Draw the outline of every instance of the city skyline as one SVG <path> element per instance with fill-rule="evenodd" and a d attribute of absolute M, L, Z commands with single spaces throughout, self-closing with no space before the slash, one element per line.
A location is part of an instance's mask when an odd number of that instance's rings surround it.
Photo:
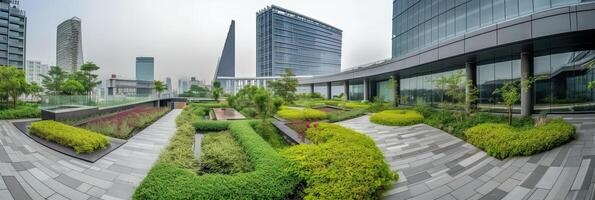
<path fill-rule="evenodd" d="M 61 0 L 49 2 L 38 0 L 21 1 L 21 8 L 27 12 L 28 26 L 27 59 L 38 60 L 53 65 L 55 64 L 55 31 L 47 31 L 54 29 L 61 22 L 74 16 L 81 18 L 84 23 L 82 28 L 85 60 L 94 62 L 101 67 L 99 73 L 101 79 L 107 79 L 111 73 L 126 77 L 134 77 L 134 57 L 145 55 L 153 55 L 156 59 L 155 78 L 161 80 L 168 76 L 177 79 L 185 75 L 194 76 L 201 80 L 211 81 L 224 43 L 230 20 L 236 20 L 237 48 L 236 66 L 237 76 L 246 77 L 255 76 L 256 50 L 255 43 L 255 31 L 256 12 L 269 5 L 275 4 L 336 26 L 344 31 L 344 43 L 342 65 L 344 69 L 390 57 L 390 17 L 392 12 L 391 1 L 364 2 L 352 1 L 327 1 L 323 2 L 309 1 L 294 2 L 290 1 L 260 1 L 254 2 L 232 1 L 193 1 L 181 0 L 164 2 L 160 1 L 110 1 L 104 2 Z M 153 14 L 163 10 L 173 10 L 172 14 L 161 17 Z M 365 5 L 370 10 L 360 10 Z M 377 23 L 365 23 L 372 20 Z M 356 16 L 350 13 L 361 13 Z M 111 12 L 101 12 L 105 9 Z"/>

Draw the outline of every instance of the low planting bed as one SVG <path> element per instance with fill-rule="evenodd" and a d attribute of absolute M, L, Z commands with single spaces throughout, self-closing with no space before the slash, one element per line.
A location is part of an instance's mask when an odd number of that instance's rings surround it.
<path fill-rule="evenodd" d="M 377 199 L 387 185 L 388 186 L 398 179 L 397 174 L 390 171 L 382 153 L 376 146 L 373 140 L 367 136 L 335 124 L 321 123 L 315 128 L 313 127 L 307 130 L 306 135 L 313 143 L 294 146 L 282 151 L 282 155 L 293 161 L 292 167 L 293 171 L 296 171 L 304 183 L 304 191 L 305 199 Z"/>
<path fill-rule="evenodd" d="M 327 120 L 330 122 L 337 122 L 355 118 L 361 116 L 365 115 L 367 112 L 367 110 L 363 109 L 354 109 L 350 110 L 345 110 L 336 112 L 328 113 L 328 115 Z"/>
<path fill-rule="evenodd" d="M 0 107 L 0 119 L 4 120 L 5 119 L 13 119 L 34 118 L 39 118 L 41 114 L 41 112 L 38 105 L 19 105 L 15 108 L 11 107 Z"/>
<path fill-rule="evenodd" d="M 550 150 L 567 143 L 575 138 L 575 129 L 573 125 L 561 119 L 554 119 L 538 127 L 524 128 L 514 128 L 506 124 L 488 123 L 481 124 L 464 131 L 468 142 L 485 151 L 487 154 L 500 159 L 516 156 L 527 156 Z"/>
<path fill-rule="evenodd" d="M 109 143 L 109 138 L 103 135 L 87 130 L 67 125 L 59 122 L 47 120 L 48 121 L 41 121 L 32 123 L 29 128 L 30 133 L 34 134 L 47 140 L 73 149 L 77 153 L 90 153 L 100 149 L 106 148 Z"/>
<path fill-rule="evenodd" d="M 216 133 L 210 133 L 204 134 L 201 144 L 201 153 L 199 161 L 199 174 L 231 174 L 251 171 L 252 169 L 245 153 L 240 145 L 227 130 Z"/>
<path fill-rule="evenodd" d="M 319 110 L 307 108 L 301 109 L 289 108 L 285 107 L 281 109 L 281 110 L 277 112 L 277 115 L 284 119 L 289 120 L 322 120 L 327 118 L 327 113 Z"/>
<path fill-rule="evenodd" d="M 424 116 L 416 111 L 410 110 L 386 110 L 381 112 L 374 114 L 370 116 L 370 121 L 377 124 L 392 126 L 407 126 L 416 124 L 424 122 Z"/>
<path fill-rule="evenodd" d="M 107 115 L 103 117 L 99 117 L 85 123 L 82 127 L 89 130 L 113 137 L 123 139 L 127 139 L 133 136 L 137 132 L 151 124 L 167 113 L 171 109 L 167 108 L 146 107 L 138 107 L 112 114 Z"/>

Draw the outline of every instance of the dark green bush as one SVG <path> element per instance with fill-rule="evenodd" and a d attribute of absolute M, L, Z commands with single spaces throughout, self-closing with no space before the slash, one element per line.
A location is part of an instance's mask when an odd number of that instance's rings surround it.
<path fill-rule="evenodd" d="M 282 199 L 292 194 L 294 188 L 298 185 L 299 179 L 295 176 L 295 172 L 288 171 L 289 166 L 289 162 L 281 156 L 256 133 L 250 126 L 249 122 L 243 121 L 235 121 L 229 124 L 229 132 L 240 144 L 244 149 L 255 171 L 244 173 L 240 173 L 232 175 L 210 174 L 199 176 L 191 170 L 185 169 L 169 163 L 160 162 L 153 167 L 134 193 L 133 198 L 145 200 L 150 199 Z"/>
<path fill-rule="evenodd" d="M 226 102 L 207 102 L 205 103 L 190 103 L 189 106 L 197 107 L 210 108 L 225 108 L 229 107 L 228 103 Z"/>
<path fill-rule="evenodd" d="M 507 123 L 507 117 L 504 115 L 499 115 L 488 113 L 479 113 L 471 115 L 462 115 L 460 119 L 456 119 L 456 115 L 462 113 L 456 113 L 452 111 L 435 111 L 427 110 L 423 112 L 425 116 L 424 123 L 447 132 L 461 139 L 466 140 L 464 132 L 468 129 L 477 125 L 484 123 Z M 529 117 L 513 117 L 513 127 L 520 128 L 525 127 L 529 127 L 533 126 L 533 119 Z"/>
<path fill-rule="evenodd" d="M 39 118 L 41 113 L 41 112 L 38 106 L 20 105 L 15 108 L 17 109 L 10 107 L 0 108 L 0 119 L 14 119 L 33 118 Z"/>
<path fill-rule="evenodd" d="M 334 124 L 320 123 L 317 128 L 309 128 L 305 136 L 315 144 L 305 144 L 294 146 L 282 151 L 282 154 L 295 162 L 292 165 L 306 184 L 304 191 L 306 194 L 305 199 L 369 199 L 378 198 L 385 187 L 389 185 L 398 178 L 397 174 L 390 171 L 387 163 L 385 162 L 383 153 L 377 148 L 375 142 L 367 136 L 356 132 L 350 129 Z"/>
<path fill-rule="evenodd" d="M 244 117 L 255 118 L 258 114 L 258 113 L 256 109 L 251 107 L 250 107 L 248 108 L 243 108 L 241 111 L 242 114 L 246 116 Z"/>
<path fill-rule="evenodd" d="M 422 123 L 425 117 L 416 111 L 410 110 L 386 110 L 381 112 L 374 114 L 370 116 L 370 121 L 374 123 L 383 125 L 392 126 L 407 126 Z"/>
<path fill-rule="evenodd" d="M 193 125 L 197 131 L 206 132 L 213 132 L 227 130 L 229 125 L 232 122 L 230 121 L 224 120 L 220 121 L 204 120 L 198 120 L 193 123 Z"/>
<path fill-rule="evenodd" d="M 225 174 L 231 174 L 243 172 L 248 172 L 252 170 L 247 158 L 247 157 L 242 148 L 229 133 L 224 131 L 224 132 L 205 134 L 202 140 L 201 147 L 201 153 L 199 165 L 200 172 L 208 174 L 212 173 Z"/>
<path fill-rule="evenodd" d="M 344 111 L 339 111 L 335 112 L 327 113 L 328 118 L 327 118 L 329 122 L 337 122 L 355 118 L 366 114 L 368 112 L 364 109 L 352 109 L 354 110 Z"/>
<path fill-rule="evenodd" d="M 195 138 L 196 131 L 190 123 L 186 123 L 178 127 L 168 146 L 166 148 L 161 154 L 159 158 L 159 163 L 166 163 L 175 167 L 194 170 L 198 168 L 198 163 L 194 155 L 193 146 Z"/>
<path fill-rule="evenodd" d="M 575 129 L 573 125 L 561 119 L 557 119 L 547 122 L 544 126 L 519 129 L 513 128 L 503 123 L 498 124 L 494 123 L 489 123 L 481 124 L 472 128 L 468 129 L 465 133 L 468 142 L 485 151 L 487 154 L 501 159 L 516 156 L 527 156 L 536 154 L 541 152 L 546 151 L 567 143 L 575 138 Z"/>
<path fill-rule="evenodd" d="M 276 128 L 272 125 L 270 121 L 255 120 L 250 122 L 251 125 L 254 130 L 266 141 L 274 148 L 277 149 L 283 149 L 288 147 L 289 146 L 287 142 L 278 132 Z"/>
<path fill-rule="evenodd" d="M 109 138 L 103 135 L 84 129 L 71 126 L 59 122 L 48 120 L 35 122 L 30 125 L 29 129 L 31 133 L 45 139 L 73 149 L 77 153 L 89 153 L 106 147 L 109 143 Z"/>
<path fill-rule="evenodd" d="M 191 104 L 186 106 L 182 112 L 176 119 L 176 126 L 180 126 L 186 123 L 191 123 L 204 118 L 208 113 L 209 109 L 207 108 L 201 107 L 197 105 L 199 104 Z"/>

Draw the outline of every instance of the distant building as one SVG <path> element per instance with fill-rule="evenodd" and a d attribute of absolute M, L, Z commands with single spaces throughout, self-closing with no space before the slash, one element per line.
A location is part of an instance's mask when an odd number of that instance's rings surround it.
<path fill-rule="evenodd" d="M 25 69 L 26 51 L 26 35 L 27 19 L 24 11 L 18 8 L 18 2 L 10 1 L 0 1 L 0 65 L 9 66 L 14 66 L 20 69 Z"/>
<path fill-rule="evenodd" d="M 190 80 L 189 80 L 185 78 L 179 78 L 178 81 L 178 93 L 181 94 L 185 92 L 190 90 Z"/>
<path fill-rule="evenodd" d="M 196 79 L 196 77 L 191 77 L 190 82 L 190 86 L 196 85 L 197 86 L 204 87 L 206 86 L 205 81 Z"/>
<path fill-rule="evenodd" d="M 219 77 L 235 77 L 235 21 L 232 19 L 225 42 L 223 50 L 216 69 L 215 76 L 215 81 Z"/>
<path fill-rule="evenodd" d="M 39 84 L 41 84 L 41 83 L 43 79 L 41 75 L 47 75 L 49 70 L 49 66 L 46 64 L 44 64 L 39 61 L 32 61 L 28 60 L 26 63 L 25 70 L 26 74 L 26 78 L 29 83 L 35 82 Z"/>
<path fill-rule="evenodd" d="M 170 77 L 166 77 L 166 79 L 165 83 L 167 87 L 167 91 L 170 93 L 172 93 L 173 89 L 172 85 L 172 81 Z"/>
<path fill-rule="evenodd" d="M 56 64 L 64 70 L 70 73 L 75 72 L 83 63 L 82 38 L 81 19 L 77 17 L 72 18 L 67 20 L 58 25 L 57 30 L 56 55 Z"/>
<path fill-rule="evenodd" d="M 281 77 L 217 77 L 220 82 L 222 87 L 225 94 L 235 94 L 240 90 L 247 86 L 251 85 L 261 87 L 267 88 L 268 86 L 268 81 L 273 81 L 278 79 Z M 309 77 L 295 77 L 299 79 L 298 80 L 302 78 L 311 78 Z"/>
<path fill-rule="evenodd" d="M 139 80 L 135 80 L 129 79 L 119 78 L 115 75 L 112 75 L 111 78 L 106 81 L 106 84 L 108 95 L 115 95 L 138 96 L 152 96 L 154 88 L 154 81 Z"/>
<path fill-rule="evenodd" d="M 137 57 L 136 60 L 136 80 L 154 81 L 155 80 L 154 75 L 154 58 L 152 57 Z"/>
<path fill-rule="evenodd" d="M 314 19 L 280 7 L 273 5 L 258 12 L 256 20 L 256 77 L 262 77 L 281 76 L 288 69 L 292 70 L 296 76 L 310 76 L 336 73 L 341 71 L 342 30 Z"/>

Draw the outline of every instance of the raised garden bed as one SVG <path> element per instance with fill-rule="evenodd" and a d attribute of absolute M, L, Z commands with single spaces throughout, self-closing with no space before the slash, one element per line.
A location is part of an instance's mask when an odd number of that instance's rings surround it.
<path fill-rule="evenodd" d="M 143 106 L 134 108 L 120 112 L 97 117 L 87 121 L 80 125 L 80 127 L 98 132 L 108 136 L 123 139 L 128 139 L 167 113 L 171 109 L 167 108 L 147 107 Z"/>

